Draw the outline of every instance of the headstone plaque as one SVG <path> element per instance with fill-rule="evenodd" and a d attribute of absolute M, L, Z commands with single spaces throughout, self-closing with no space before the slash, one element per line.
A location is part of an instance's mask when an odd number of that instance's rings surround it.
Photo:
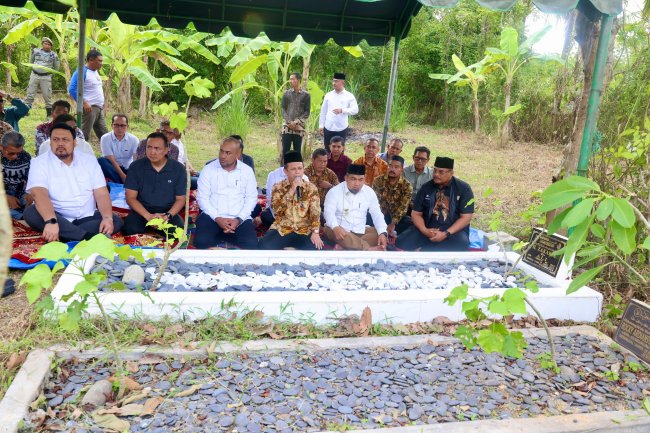
<path fill-rule="evenodd" d="M 631 300 L 626 308 L 619 325 L 614 336 L 614 340 L 623 347 L 629 350 L 646 363 L 650 365 L 650 306 L 637 300 Z"/>
<path fill-rule="evenodd" d="M 555 252 L 565 247 L 567 242 L 567 238 L 556 234 L 548 235 L 545 229 L 535 228 L 528 243 L 531 243 L 537 238 L 535 242 L 526 252 L 523 256 L 522 261 L 554 277 L 558 277 L 558 272 L 562 265 L 563 255 L 557 256 L 551 255 Z"/>

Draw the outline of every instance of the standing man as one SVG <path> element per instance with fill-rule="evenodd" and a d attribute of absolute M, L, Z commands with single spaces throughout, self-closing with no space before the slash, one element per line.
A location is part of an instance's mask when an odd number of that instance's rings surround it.
<path fill-rule="evenodd" d="M 327 167 L 328 157 L 326 150 L 322 148 L 316 148 L 312 154 L 312 163 L 304 170 L 304 174 L 309 178 L 309 182 L 317 187 L 317 189 L 320 199 L 321 209 L 324 204 L 326 194 L 332 187 L 338 185 L 339 181 L 337 175 Z"/>
<path fill-rule="evenodd" d="M 255 176 L 251 168 L 239 160 L 240 144 L 238 140 L 232 137 L 225 138 L 220 147 L 219 159 L 206 165 L 201 172 L 198 181 L 198 202 L 202 212 L 197 220 L 194 241 L 194 245 L 198 248 L 204 249 L 216 246 L 220 241 L 232 242 L 243 249 L 255 249 L 257 245 L 257 238 L 255 229 L 251 220 L 251 214 L 257 202 L 257 186 Z"/>
<path fill-rule="evenodd" d="M 426 147 L 420 146 L 415 148 L 413 156 L 413 163 L 405 168 L 403 174 L 404 178 L 411 184 L 413 190 L 412 195 L 412 200 L 414 200 L 421 187 L 427 182 L 431 180 L 432 176 L 431 170 L 427 165 L 430 158 L 430 150 Z"/>
<path fill-rule="evenodd" d="M 332 188 L 326 196 L 324 207 L 325 225 L 324 234 L 329 241 L 336 244 L 335 249 L 385 251 L 387 243 L 387 227 L 375 192 L 364 183 L 365 165 L 351 164 L 348 169 L 344 182 Z M 369 211 L 374 227 L 366 227 L 366 218 Z"/>
<path fill-rule="evenodd" d="M 179 162 L 168 158 L 169 143 L 165 135 L 156 131 L 147 137 L 146 157 L 133 162 L 129 168 L 125 181 L 126 201 L 130 208 L 122 231 L 125 236 L 145 232 L 147 222 L 153 219 L 158 218 L 182 228 L 184 220 L 178 215 L 185 205 L 187 178 L 186 171 L 183 165 Z"/>
<path fill-rule="evenodd" d="M 92 128 L 98 139 L 109 132 L 105 122 L 103 109 L 104 105 L 104 95 L 102 85 L 102 81 L 99 72 L 102 66 L 103 58 L 100 52 L 94 48 L 88 51 L 86 58 L 86 64 L 84 68 L 83 110 L 82 123 L 82 129 L 85 139 L 90 141 Z M 77 100 L 78 78 L 78 70 L 74 71 L 68 89 L 70 96 L 79 104 Z"/>
<path fill-rule="evenodd" d="M 95 157 L 81 152 L 74 152 L 76 134 L 74 128 L 64 124 L 56 124 L 52 129 L 50 138 L 51 151 L 37 157 L 32 160 L 28 177 L 27 190 L 33 197 L 35 203 L 24 210 L 24 219 L 32 229 L 42 232 L 43 238 L 49 242 L 61 240 L 61 242 L 87 240 L 100 233 L 110 236 L 120 230 L 122 224 L 121 219 L 112 213 L 112 207 L 109 193 L 99 165 Z"/>
<path fill-rule="evenodd" d="M 330 141 L 330 151 L 327 163 L 327 168 L 333 171 L 337 176 L 339 183 L 344 181 L 348 166 L 352 164 L 352 160 L 344 154 L 345 148 L 345 143 L 343 138 L 339 136 L 333 136 Z"/>
<path fill-rule="evenodd" d="M 26 187 L 31 158 L 28 152 L 24 150 L 25 139 L 20 133 L 13 131 L 9 131 L 0 138 L 1 147 L 0 147 L 5 193 L 12 218 L 17 219 L 22 219 L 24 208 L 34 202 L 31 195 L 26 192 Z"/>
<path fill-rule="evenodd" d="M 103 135 L 100 140 L 100 147 L 103 156 L 97 159 L 104 175 L 112 183 L 124 184 L 129 167 L 133 161 L 139 142 L 138 138 L 127 131 L 129 125 L 128 118 L 125 114 L 115 114 L 112 118 L 112 127 L 113 131 Z"/>
<path fill-rule="evenodd" d="M 297 152 L 301 152 L 303 138 L 305 134 L 305 124 L 310 114 L 310 94 L 301 88 L 301 81 L 302 77 L 300 73 L 295 72 L 290 75 L 290 84 L 291 88 L 284 92 L 281 103 L 283 120 L 282 139 L 282 153 L 283 155 L 292 150 Z"/>
<path fill-rule="evenodd" d="M 393 236 L 397 233 L 401 233 L 410 223 L 410 220 L 404 220 L 410 203 L 412 189 L 410 183 L 402 177 L 404 159 L 400 156 L 393 156 L 388 166 L 388 170 L 387 174 L 377 177 L 374 181 L 372 187 L 378 197 L 381 210 L 388 225 L 387 231 L 389 236 Z"/>
<path fill-rule="evenodd" d="M 19 132 L 19 124 L 20 119 L 28 114 L 30 109 L 20 98 L 16 98 L 5 92 L 0 91 L 0 120 L 10 125 L 15 131 Z M 13 105 L 5 109 L 5 102 L 8 101 Z"/>
<path fill-rule="evenodd" d="M 31 107 L 34 101 L 37 92 L 39 88 L 44 100 L 46 109 L 46 118 L 50 117 L 52 113 L 52 105 L 51 101 L 52 93 L 52 73 L 37 66 L 42 66 L 54 70 L 59 70 L 59 60 L 58 56 L 52 49 L 53 45 L 51 39 L 47 37 L 42 37 L 42 49 L 34 48 L 32 51 L 29 62 L 36 66 L 32 67 L 25 103 Z"/>
<path fill-rule="evenodd" d="M 323 101 L 320 114 L 319 125 L 319 131 L 323 134 L 324 140 L 324 145 L 329 154 L 330 151 L 330 142 L 333 136 L 341 136 L 344 143 L 347 136 L 349 123 L 348 117 L 358 114 L 358 105 L 355 96 L 344 88 L 346 76 L 342 73 L 334 73 L 333 84 L 334 89 L 326 94 Z"/>
<path fill-rule="evenodd" d="M 383 160 L 377 156 L 379 149 L 379 141 L 375 138 L 368 139 L 364 148 L 364 156 L 354 161 L 354 164 L 363 165 L 365 166 L 365 181 L 367 186 L 372 186 L 373 182 L 376 177 L 387 173 L 388 169 L 388 164 Z"/>
<path fill-rule="evenodd" d="M 403 147 L 403 143 L 401 139 L 395 137 L 390 143 L 385 152 L 379 154 L 378 156 L 387 163 L 390 163 L 392 156 L 398 156 L 401 154 Z"/>
<path fill-rule="evenodd" d="M 260 248 L 267 250 L 282 249 L 288 247 L 311 250 L 316 249 L 322 249 L 323 245 L 319 232 L 321 211 L 320 202 L 317 189 L 313 183 L 303 181 L 304 169 L 301 153 L 292 151 L 284 155 L 284 168 L 287 178 L 273 186 L 272 201 L 275 214 L 275 221 L 260 242 Z"/>
<path fill-rule="evenodd" d="M 422 186 L 415 199 L 411 215 L 413 226 L 399 236 L 396 243 L 397 247 L 409 251 L 420 249 L 424 251 L 467 251 L 469 244 L 469 227 L 474 211 L 474 197 L 471 187 L 465 182 L 454 176 L 454 160 L 446 157 L 437 157 L 434 164 L 433 179 L 427 182 Z"/>

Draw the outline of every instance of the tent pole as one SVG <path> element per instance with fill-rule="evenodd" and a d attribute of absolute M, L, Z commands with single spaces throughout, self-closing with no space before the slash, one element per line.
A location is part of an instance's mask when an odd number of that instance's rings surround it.
<path fill-rule="evenodd" d="M 395 34 L 394 50 L 392 58 L 391 69 L 385 112 L 383 132 L 381 143 L 381 152 L 385 152 L 387 136 L 391 117 L 391 113 L 397 75 L 397 71 L 399 52 L 401 37 L 401 32 L 397 31 Z"/>
<path fill-rule="evenodd" d="M 78 75 L 77 102 L 76 108 L 77 108 L 77 124 L 80 128 L 82 124 L 83 108 L 84 71 L 85 61 L 85 48 L 86 26 L 87 9 L 86 0 L 78 0 L 79 26 L 78 49 L 78 63 L 77 67 Z M 88 136 L 85 140 L 89 140 Z"/>
<path fill-rule="evenodd" d="M 596 127 L 599 105 L 603 87 L 603 80 L 607 59 L 613 22 L 613 18 L 609 15 L 603 14 L 601 20 L 601 26 L 593 72 L 592 77 L 592 81 L 583 136 L 582 140 L 577 172 L 578 176 L 586 176 L 590 160 L 592 143 Z"/>

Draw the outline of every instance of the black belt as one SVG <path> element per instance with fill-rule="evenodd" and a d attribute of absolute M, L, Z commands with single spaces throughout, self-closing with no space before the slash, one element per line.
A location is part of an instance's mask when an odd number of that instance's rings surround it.
<path fill-rule="evenodd" d="M 40 76 L 49 76 L 52 74 L 48 73 L 39 73 L 33 70 L 32 72 L 37 75 Z"/>

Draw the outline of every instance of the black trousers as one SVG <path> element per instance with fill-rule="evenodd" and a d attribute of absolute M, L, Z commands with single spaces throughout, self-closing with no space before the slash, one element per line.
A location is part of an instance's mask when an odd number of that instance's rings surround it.
<path fill-rule="evenodd" d="M 282 136 L 282 155 L 283 155 L 292 150 L 301 153 L 302 151 L 302 147 L 303 137 L 297 134 L 285 133 Z"/>
<path fill-rule="evenodd" d="M 146 232 L 147 226 L 147 220 L 139 214 L 131 210 L 125 219 L 125 221 L 121 232 L 125 235 L 141 234 Z M 183 219 L 179 215 L 175 215 L 170 222 L 171 223 L 178 227 L 183 227 L 184 223 Z M 159 212 L 151 212 L 154 213 L 161 213 Z"/>
<path fill-rule="evenodd" d="M 290 233 L 283 236 L 276 230 L 274 229 L 268 231 L 260 241 L 259 248 L 265 250 L 280 250 L 286 247 L 292 247 L 301 250 L 314 250 L 315 248 L 308 235 L 303 235 L 295 233 Z"/>
<path fill-rule="evenodd" d="M 251 219 L 244 220 L 237 228 L 234 233 L 224 233 L 220 226 L 206 213 L 201 213 L 196 222 L 196 229 L 194 237 L 194 247 L 201 249 L 205 249 L 216 246 L 221 241 L 226 241 L 234 244 L 243 249 L 256 249 L 258 241 L 256 232 Z"/>
<path fill-rule="evenodd" d="M 330 142 L 332 137 L 337 136 L 339 136 L 343 138 L 343 143 L 345 143 L 347 136 L 349 128 L 347 128 L 341 131 L 331 131 L 325 128 L 323 128 L 324 144 L 324 146 L 328 153 L 330 152 L 330 147 L 329 149 Z"/>
<path fill-rule="evenodd" d="M 102 217 L 98 210 L 91 216 L 69 221 L 60 214 L 55 212 L 55 216 L 59 226 L 59 238 L 62 242 L 87 240 L 99 233 L 99 227 L 102 220 Z M 41 232 L 44 231 L 45 223 L 42 217 L 34 205 L 30 205 L 25 209 L 23 215 L 24 219 L 33 230 Z M 112 214 L 114 227 L 113 234 L 119 231 L 122 226 L 122 221 L 117 215 Z"/>
<path fill-rule="evenodd" d="M 399 248 L 408 251 L 414 251 L 418 249 L 429 252 L 441 251 L 467 251 L 469 246 L 469 237 L 465 230 L 463 230 L 450 236 L 447 240 L 440 242 L 432 242 L 419 231 L 415 226 L 412 226 L 397 237 L 396 246 Z"/>

